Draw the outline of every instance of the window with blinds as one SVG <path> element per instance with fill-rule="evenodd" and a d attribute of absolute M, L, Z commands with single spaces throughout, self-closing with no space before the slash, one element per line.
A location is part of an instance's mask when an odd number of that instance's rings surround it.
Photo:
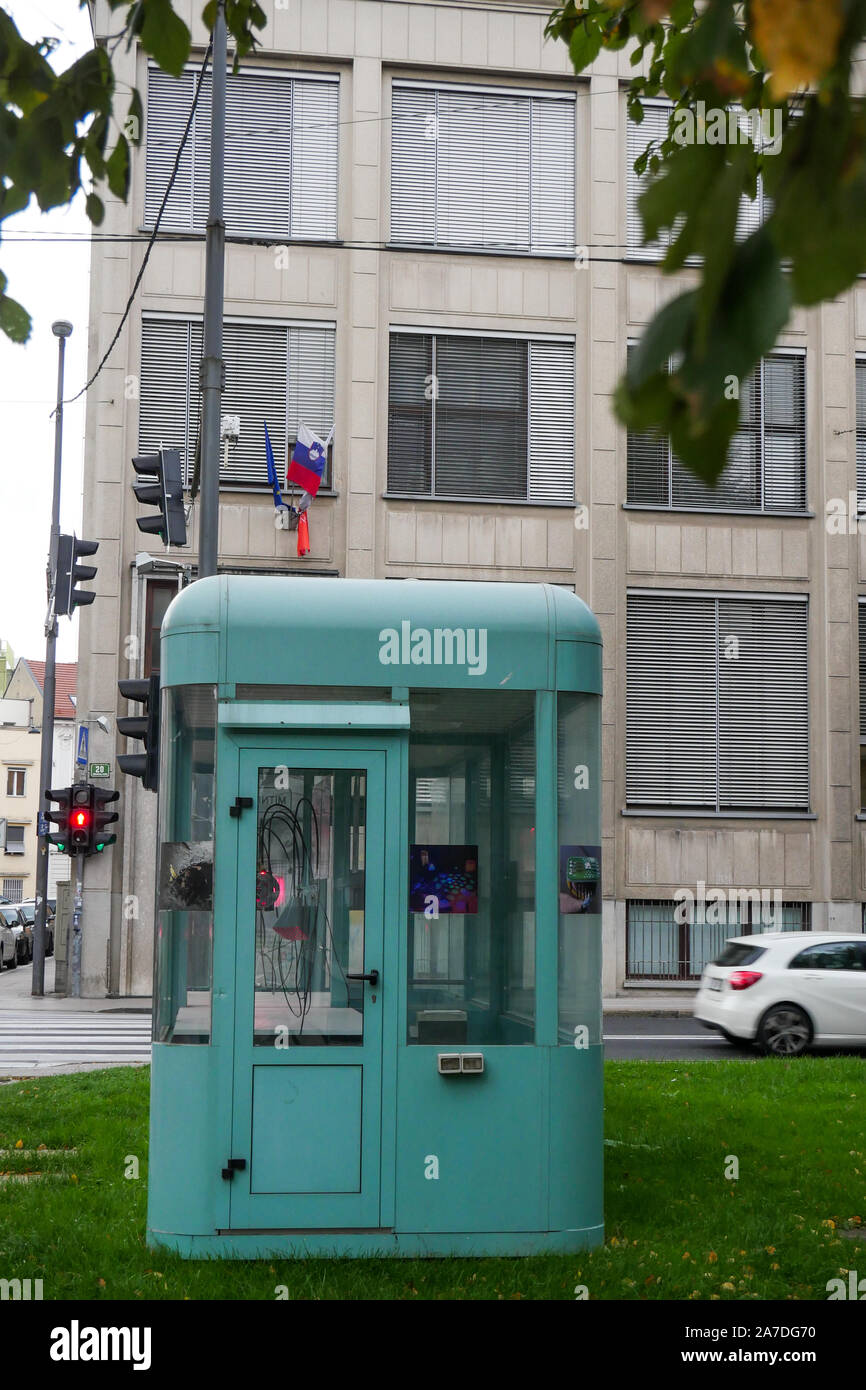
<path fill-rule="evenodd" d="M 337 234 L 337 187 L 339 82 L 335 76 L 302 77 L 246 70 L 228 77 L 226 102 L 225 219 L 229 235 L 334 240 Z M 148 73 L 146 159 L 145 226 L 153 226 L 166 189 L 190 111 L 198 74 L 189 68 L 176 79 L 152 66 Z M 160 228 L 201 232 L 205 231 L 209 190 L 210 132 L 212 93 L 210 73 L 204 79 L 193 123 Z"/>
<path fill-rule="evenodd" d="M 268 425 L 278 476 L 285 483 L 287 461 L 301 422 L 325 439 L 335 420 L 335 328 L 330 325 L 293 325 L 229 320 L 224 323 L 224 355 L 227 379 L 220 412 L 241 416 L 241 438 L 221 467 L 221 485 L 268 488 L 263 422 Z M 190 482 L 199 428 L 200 407 L 199 370 L 202 347 L 202 320 L 170 316 L 143 316 L 138 449 L 143 452 L 165 445 L 180 449 L 186 485 Z M 329 459 L 322 485 L 330 486 L 331 464 Z"/>
<path fill-rule="evenodd" d="M 858 604 L 859 646 L 859 722 L 860 752 L 861 810 L 866 810 L 866 600 L 860 599 Z"/>
<path fill-rule="evenodd" d="M 540 502 L 571 502 L 574 496 L 574 342 L 420 333 L 396 329 L 390 336 L 388 464 L 388 491 L 396 495 Z"/>
<path fill-rule="evenodd" d="M 573 95 L 539 96 L 507 91 L 461 90 L 407 82 L 392 83 L 391 206 L 391 240 L 395 243 L 508 250 L 546 255 L 575 255 L 575 104 Z"/>
<path fill-rule="evenodd" d="M 808 608 L 807 601 L 686 594 L 629 594 L 627 612 L 627 801 L 630 807 L 693 809 L 711 812 L 809 810 Z"/>
<path fill-rule="evenodd" d="M 858 514 L 866 513 L 866 358 L 856 360 L 856 462 Z"/>
<path fill-rule="evenodd" d="M 654 176 L 649 170 L 640 176 L 635 173 L 634 163 L 652 141 L 656 146 L 667 138 L 672 104 L 662 101 L 649 101 L 642 103 L 643 119 L 639 124 L 629 117 L 627 129 L 626 233 L 628 254 L 631 258 L 660 259 L 675 238 L 671 229 L 664 229 L 658 241 L 644 244 L 642 222 L 638 204 L 641 195 Z M 756 230 L 770 210 L 771 203 L 763 188 L 763 181 L 759 175 L 755 199 L 741 197 L 736 230 L 737 240 L 744 240 Z M 738 123 L 745 133 L 750 129 L 748 112 L 738 111 Z"/>
<path fill-rule="evenodd" d="M 677 460 L 666 437 L 650 432 L 629 432 L 627 440 L 627 503 L 641 506 L 706 511 L 797 512 L 806 509 L 806 443 L 805 358 L 803 354 L 776 354 L 763 359 L 755 374 L 742 384 L 740 394 L 740 427 L 730 442 L 729 461 L 715 487 L 709 487 Z"/>

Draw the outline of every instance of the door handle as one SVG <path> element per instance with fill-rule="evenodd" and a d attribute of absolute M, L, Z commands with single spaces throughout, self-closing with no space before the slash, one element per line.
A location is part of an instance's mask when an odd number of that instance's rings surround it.
<path fill-rule="evenodd" d="M 379 974 L 378 970 L 374 969 L 367 973 L 348 973 L 345 979 L 355 981 L 366 981 L 375 986 L 379 979 Z"/>

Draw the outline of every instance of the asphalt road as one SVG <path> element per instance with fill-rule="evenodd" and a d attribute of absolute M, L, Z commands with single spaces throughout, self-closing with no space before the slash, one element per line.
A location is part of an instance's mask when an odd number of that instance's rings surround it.
<path fill-rule="evenodd" d="M 760 1054 L 748 1046 L 735 1047 L 725 1041 L 719 1034 L 705 1028 L 692 1018 L 638 1014 L 607 1014 L 604 1018 L 605 1057 L 611 1060 L 643 1059 L 650 1060 L 701 1060 L 732 1059 L 753 1060 Z"/>

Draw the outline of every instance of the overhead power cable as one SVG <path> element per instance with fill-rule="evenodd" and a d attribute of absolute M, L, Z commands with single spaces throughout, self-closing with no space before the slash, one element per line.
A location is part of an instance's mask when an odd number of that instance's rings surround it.
<path fill-rule="evenodd" d="M 64 400 L 63 405 L 71 404 L 87 391 L 101 373 L 123 330 L 142 279 L 159 230 L 161 220 L 169 199 L 179 167 L 184 148 L 192 126 L 196 108 L 213 47 L 212 38 L 203 61 L 186 126 L 176 153 L 173 167 L 137 276 L 118 325 L 109 345 L 94 372 L 82 388 L 73 396 Z"/>

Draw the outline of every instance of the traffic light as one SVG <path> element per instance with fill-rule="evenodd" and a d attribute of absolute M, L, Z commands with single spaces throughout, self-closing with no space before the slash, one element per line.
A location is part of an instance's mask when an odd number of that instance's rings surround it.
<path fill-rule="evenodd" d="M 58 830 L 47 835 L 48 842 L 55 845 L 63 854 L 68 851 L 70 843 L 70 827 L 69 822 L 72 797 L 72 788 L 68 787 L 60 790 L 48 790 L 44 793 L 46 801 L 60 803 L 57 810 L 49 809 L 46 814 L 46 820 L 55 822 L 58 826 Z"/>
<path fill-rule="evenodd" d="M 159 735 L 159 703 L 160 695 L 159 672 L 153 672 L 148 679 L 135 679 L 118 681 L 118 687 L 121 695 L 130 701 L 144 705 L 143 715 L 116 719 L 118 731 L 130 738 L 143 740 L 145 751 L 141 753 L 120 755 L 117 762 L 124 773 L 141 779 L 144 787 L 152 791 L 158 791 Z"/>
<path fill-rule="evenodd" d="M 101 853 L 107 846 L 116 842 L 117 836 L 113 833 L 107 835 L 102 833 L 105 826 L 116 823 L 119 819 L 118 812 L 107 812 L 102 809 L 105 805 L 119 800 L 119 792 L 108 788 L 101 788 L 91 785 L 92 798 L 91 803 L 93 819 L 93 847 L 96 853 Z"/>
<path fill-rule="evenodd" d="M 69 815 L 69 841 L 68 852 L 75 855 L 88 855 L 94 852 L 93 833 L 93 812 L 91 802 L 92 787 L 88 784 L 78 784 L 71 787 L 71 805 Z"/>
<path fill-rule="evenodd" d="M 46 800 L 59 802 L 59 809 L 47 811 L 47 819 L 58 823 L 58 831 L 47 836 L 49 842 L 56 845 L 60 851 L 75 856 L 85 856 L 101 852 L 107 846 L 116 842 L 116 835 L 102 833 L 105 826 L 119 820 L 117 812 L 105 812 L 102 807 L 119 799 L 119 792 L 109 789 L 98 788 L 89 783 L 80 783 L 71 787 L 45 793 Z"/>
<path fill-rule="evenodd" d="M 73 535 L 61 534 L 58 539 L 57 566 L 55 589 L 55 616 L 71 616 L 75 607 L 92 604 L 97 596 L 91 591 L 78 590 L 75 586 L 78 582 L 93 579 L 98 572 L 95 566 L 77 564 L 79 557 L 95 554 L 99 547 L 99 542 L 78 539 Z"/>
<path fill-rule="evenodd" d="M 145 533 L 158 535 L 165 546 L 186 544 L 187 536 L 179 449 L 161 447 L 157 453 L 135 457 L 132 461 L 135 472 L 142 477 L 142 481 L 133 483 L 133 489 L 139 502 L 155 505 L 159 509 L 157 514 L 138 518 L 137 525 Z"/>

